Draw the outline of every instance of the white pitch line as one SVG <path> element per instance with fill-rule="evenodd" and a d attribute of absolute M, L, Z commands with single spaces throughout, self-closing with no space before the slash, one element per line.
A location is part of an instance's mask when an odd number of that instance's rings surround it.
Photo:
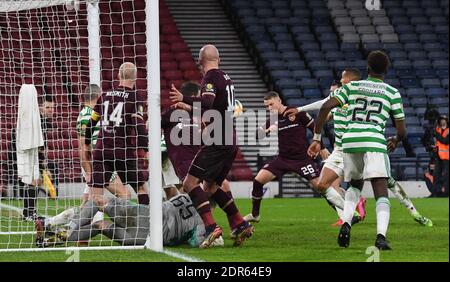
<path fill-rule="evenodd" d="M 72 251 L 76 250 L 83 251 L 88 251 L 111 250 L 142 250 L 146 248 L 143 246 L 98 246 L 96 247 L 67 247 L 45 248 L 24 248 L 4 249 L 0 249 L 0 253 L 7 252 L 46 252 L 51 251 L 49 252 L 62 251 Z M 163 250 L 162 253 L 166 255 L 180 259 L 189 262 L 204 262 L 204 261 L 196 258 L 179 253 L 167 250 Z M 157 253 L 159 252 L 154 252 Z"/>
<path fill-rule="evenodd" d="M 16 249 L 0 249 L 0 252 L 28 252 L 51 251 L 62 251 L 75 249 L 80 250 L 112 250 L 112 247 L 70 247 L 66 248 L 48 248 L 44 249 L 40 248 Z M 166 249 L 161 252 L 169 256 L 184 260 L 190 262 L 204 262 L 203 260 L 199 259 L 179 253 L 171 251 Z M 22 212 L 22 209 L 12 206 L 0 203 L 0 207 L 16 211 L 20 213 Z M 144 247 L 139 246 L 135 246 L 125 247 L 123 246 L 116 249 L 143 249 Z M 12 235 L 13 232 L 0 232 L 0 235 L 8 235 L 6 234 Z M 25 232 L 23 232 L 16 232 L 21 234 Z M 33 234 L 35 232 L 30 232 Z"/>
<path fill-rule="evenodd" d="M 0 208 L 4 208 L 15 211 L 19 213 L 22 213 L 23 209 L 13 206 L 5 204 L 4 204 L 0 202 Z"/>
<path fill-rule="evenodd" d="M 163 253 L 169 256 L 170 256 L 184 260 L 190 262 L 204 262 L 204 260 L 198 259 L 194 257 L 189 256 L 179 253 L 167 250 L 163 250 Z"/>

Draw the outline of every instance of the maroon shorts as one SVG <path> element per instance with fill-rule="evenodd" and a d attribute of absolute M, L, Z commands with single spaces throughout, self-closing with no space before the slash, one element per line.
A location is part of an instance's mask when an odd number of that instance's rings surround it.
<path fill-rule="evenodd" d="M 285 174 L 289 172 L 293 172 L 308 180 L 314 179 L 320 175 L 320 170 L 317 164 L 313 160 L 309 158 L 305 158 L 304 160 L 292 160 L 277 156 L 277 157 L 265 165 L 263 169 L 270 171 L 273 174 L 279 179 Z"/>
<path fill-rule="evenodd" d="M 192 163 L 189 169 L 189 174 L 203 181 L 204 180 L 211 183 L 214 182 L 220 186 L 225 179 L 231 169 L 238 150 L 237 151 L 237 146 L 229 145 L 231 146 L 204 146 L 199 150 Z"/>
<path fill-rule="evenodd" d="M 94 150 L 93 157 L 93 164 L 92 181 L 91 183 L 94 188 L 103 188 L 107 187 L 114 171 L 116 171 L 121 180 L 125 185 L 128 184 L 137 192 L 137 187 L 148 181 L 148 171 L 144 167 L 142 160 L 138 160 L 135 156 L 124 158 L 121 156 L 116 156 L 113 150 Z"/>

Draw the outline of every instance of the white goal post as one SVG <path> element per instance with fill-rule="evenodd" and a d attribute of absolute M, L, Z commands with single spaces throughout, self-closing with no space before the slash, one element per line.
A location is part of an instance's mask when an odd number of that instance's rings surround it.
<path fill-rule="evenodd" d="M 120 7 L 125 1 L 132 7 L 138 6 L 133 1 L 79 0 L 0 0 L 0 54 L 5 58 L 0 60 L 0 77 L 1 143 L 2 169 L 0 173 L 11 173 L 10 147 L 17 118 L 19 87 L 24 84 L 33 84 L 37 90 L 40 103 L 46 102 L 49 91 L 54 96 L 55 112 L 62 116 L 58 128 L 49 129 L 50 133 L 58 136 L 49 141 L 45 154 L 59 160 L 60 193 L 56 201 L 41 193 L 38 204 L 45 203 L 45 213 L 59 211 L 79 205 L 79 201 L 73 199 L 73 191 L 79 191 L 84 186 L 80 171 L 78 153 L 67 148 L 75 148 L 73 144 L 77 141 L 74 126 L 76 119 L 74 105 L 79 105 L 82 109 L 82 101 L 78 99 L 89 84 L 95 84 L 104 87 L 112 86 L 118 74 L 117 61 L 131 61 L 137 65 L 140 91 L 147 94 L 147 107 L 149 142 L 149 164 L 150 232 L 147 237 L 145 245 L 134 247 L 121 246 L 111 243 L 102 244 L 103 239 L 99 240 L 99 244 L 81 248 L 84 250 L 144 248 L 159 252 L 163 252 L 162 214 L 161 139 L 159 134 L 151 134 L 161 132 L 160 89 L 159 18 L 159 1 L 155 0 L 134 1 L 140 3 L 140 14 L 145 14 L 145 21 L 133 22 L 122 16 L 127 22 L 123 24 L 122 30 L 123 54 L 117 54 L 114 20 L 120 17 Z M 9 251 L 41 251 L 74 248 L 74 245 L 65 245 L 61 248 L 37 248 L 34 243 L 34 224 L 21 221 L 22 203 L 23 195 L 19 193 L 15 185 L 19 182 L 10 183 L 11 179 L 2 176 L 0 184 L 0 193 L 5 186 L 7 190 L 6 196 L 0 195 L 0 252 Z M 108 25 L 109 38 L 103 38 L 102 29 L 103 25 Z M 133 28 L 141 28 L 136 33 L 143 32 L 139 36 L 128 32 Z M 100 9 L 99 5 L 109 6 L 109 15 Z M 138 47 L 141 53 L 145 46 L 145 55 L 137 59 Z M 77 179 L 72 183 L 63 182 L 61 178 L 72 180 Z M 130 38 L 138 40 L 140 45 L 130 42 Z M 104 46 L 104 40 L 110 40 L 110 45 Z M 138 25 L 145 25 L 145 34 L 142 28 Z M 129 53 L 131 47 L 134 51 Z M 145 37 L 145 43 L 141 40 Z"/>

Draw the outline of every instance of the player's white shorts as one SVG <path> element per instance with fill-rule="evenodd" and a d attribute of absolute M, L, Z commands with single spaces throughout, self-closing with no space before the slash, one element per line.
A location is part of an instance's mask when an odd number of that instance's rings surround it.
<path fill-rule="evenodd" d="M 162 160 L 162 182 L 163 188 L 170 187 L 171 187 L 177 184 L 180 184 L 180 180 L 176 174 L 173 165 L 170 160 L 169 158 L 166 158 Z"/>
<path fill-rule="evenodd" d="M 356 180 L 376 178 L 386 178 L 390 177 L 390 162 L 387 154 L 379 152 L 368 152 L 364 153 L 344 153 L 344 179 L 347 183 L 352 180 Z"/>
<path fill-rule="evenodd" d="M 323 168 L 327 168 L 333 171 L 340 177 L 344 176 L 344 154 L 342 150 L 333 150 L 333 151 L 328 158 L 324 161 L 324 165 Z"/>
<path fill-rule="evenodd" d="M 114 171 L 111 176 L 110 181 L 110 182 L 114 182 L 115 180 L 118 176 L 117 172 L 115 171 Z M 89 194 L 89 187 L 86 183 L 85 186 L 85 188 L 83 192 L 85 194 Z M 83 177 L 84 178 L 86 177 L 86 173 L 82 167 L 81 169 Z"/>

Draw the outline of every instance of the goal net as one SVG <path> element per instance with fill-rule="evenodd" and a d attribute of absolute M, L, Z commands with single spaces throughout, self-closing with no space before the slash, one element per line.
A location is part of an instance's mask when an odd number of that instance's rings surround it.
<path fill-rule="evenodd" d="M 117 246 L 121 245 L 101 233 L 90 240 L 83 240 L 83 228 L 102 220 L 111 223 L 114 213 L 125 218 L 119 224 L 125 225 L 134 220 L 132 208 L 137 199 L 135 191 L 116 180 L 117 195 L 130 201 L 115 202 L 115 208 L 104 214 L 100 212 L 104 206 L 96 201 L 87 220 L 82 220 L 82 199 L 86 186 L 82 171 L 79 138 L 84 136 L 85 125 L 82 120 L 90 117 L 90 112 L 84 108 L 88 92 L 95 93 L 95 87 L 87 87 L 96 83 L 103 90 L 110 90 L 118 86 L 119 67 L 125 62 L 131 62 L 137 67 L 136 92 L 147 92 L 147 69 L 145 1 L 119 0 L 90 0 L 86 1 L 70 0 L 0 0 L 0 155 L 1 159 L 0 176 L 0 250 L 35 249 L 47 245 L 65 247 L 83 244 L 87 246 Z M 34 133 L 28 133 L 31 127 L 41 123 L 44 145 L 36 150 L 28 148 L 35 147 L 38 139 Z M 39 181 L 26 185 L 18 179 L 30 170 L 34 173 L 38 169 Z M 80 237 L 77 243 L 68 239 L 75 229 Z M 41 118 L 29 117 L 38 107 Z M 33 150 L 38 156 L 38 166 L 30 155 Z M 119 228 L 108 236 L 121 236 Z M 17 155 L 17 151 L 25 152 L 25 159 Z M 27 150 L 21 150 L 24 142 L 28 145 Z M 127 209 L 121 210 L 120 204 L 125 204 Z M 147 234 L 138 236 L 145 241 Z"/>

